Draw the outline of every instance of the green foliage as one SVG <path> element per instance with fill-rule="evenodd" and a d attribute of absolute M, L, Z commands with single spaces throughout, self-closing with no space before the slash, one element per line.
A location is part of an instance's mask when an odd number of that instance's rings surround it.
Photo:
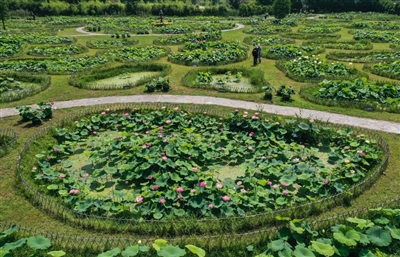
<path fill-rule="evenodd" d="M 106 52 L 102 53 L 102 55 L 106 56 L 125 61 L 136 62 L 144 62 L 158 59 L 163 56 L 167 55 L 170 50 L 169 49 L 164 47 L 147 46 L 145 47 L 124 47 L 120 49 L 113 49 L 109 50 Z"/>
<path fill-rule="evenodd" d="M 49 103 L 41 102 L 36 106 L 38 107 L 26 106 L 17 106 L 16 108 L 19 112 L 19 114 L 22 118 L 23 121 L 32 121 L 32 124 L 41 124 L 44 120 L 52 118 L 53 112 L 52 106 L 55 104 L 53 102 Z"/>
<path fill-rule="evenodd" d="M 327 54 L 326 58 L 345 62 L 365 63 L 388 62 L 393 61 L 399 59 L 400 57 L 400 52 L 386 51 L 379 51 L 371 52 L 373 51 L 369 52 L 365 52 L 363 53 L 357 52 L 331 52 Z"/>
<path fill-rule="evenodd" d="M 39 46 L 35 46 L 30 48 L 27 53 L 28 55 L 45 56 L 53 56 L 70 55 L 74 55 L 86 52 L 89 50 L 87 48 L 81 45 L 76 45 L 56 46 L 45 45 L 41 45 Z"/>
<path fill-rule="evenodd" d="M 380 160 L 380 151 L 370 139 L 336 131 L 314 123 L 290 120 L 285 124 L 260 119 L 258 114 L 250 115 L 233 112 L 228 118 L 219 118 L 197 114 L 164 109 L 151 111 L 137 110 L 123 114 L 105 112 L 80 119 L 72 129 L 56 128 L 57 143 L 37 155 L 39 160 L 35 169 L 28 171 L 41 192 L 57 197 L 69 207 L 80 213 L 141 219 L 182 219 L 190 217 L 228 217 L 263 212 L 303 203 L 342 192 L 352 185 L 361 181 Z M 218 179 L 218 173 L 221 167 L 239 159 L 244 173 L 234 178 Z M 67 173 L 63 171 L 75 168 L 68 158 L 78 151 L 83 153 L 80 158 L 85 158 L 96 168 L 74 173 Z M 318 142 L 329 140 L 329 166 L 318 157 Z M 116 136 L 109 137 L 107 131 L 116 131 Z M 108 154 L 113 152 L 113 161 L 107 161 Z M 114 188 L 113 192 L 107 193 L 105 186 Z M 325 133 L 332 135 L 330 140 Z M 111 199 L 124 199 L 118 202 Z M 106 178 L 112 176 L 112 180 Z"/>
<path fill-rule="evenodd" d="M 223 41 L 203 41 L 199 42 L 187 42 L 179 53 L 170 53 L 168 56 L 168 60 L 175 63 L 181 63 L 185 65 L 218 65 L 241 61 L 247 58 L 248 52 L 247 54 L 248 48 L 240 44 L 236 41 Z"/>
<path fill-rule="evenodd" d="M 291 100 L 291 96 L 295 94 L 295 92 L 292 86 L 287 86 L 284 84 L 280 86 L 280 88 L 275 92 L 277 92 L 277 96 L 280 96 L 282 101 L 289 101 Z"/>
<path fill-rule="evenodd" d="M 148 93 L 152 93 L 156 91 L 167 92 L 170 90 L 170 79 L 167 75 L 167 77 L 163 77 L 153 78 L 153 80 L 149 82 L 145 85 L 146 89 L 145 92 Z"/>
<path fill-rule="evenodd" d="M 363 67 L 371 72 L 371 73 L 390 78 L 396 79 L 400 79 L 400 61 L 397 60 L 389 63 L 384 63 L 374 64 L 370 66 L 365 66 Z"/>
<path fill-rule="evenodd" d="M 187 42 L 192 42 L 205 41 L 203 40 L 209 41 L 213 41 L 222 39 L 222 36 L 221 31 L 217 30 L 210 30 L 212 31 L 208 31 L 205 33 L 194 33 L 194 32 L 181 35 L 167 35 L 166 37 L 162 38 L 158 38 L 153 41 L 154 44 L 171 45 L 179 44 L 183 44 Z"/>
<path fill-rule="evenodd" d="M 324 51 L 324 48 L 323 48 L 319 46 L 303 46 L 291 45 L 285 44 L 287 45 L 282 45 L 278 44 L 268 48 L 264 56 L 263 57 L 271 59 L 291 59 L 306 55 L 313 55 L 318 54 Z"/>
<path fill-rule="evenodd" d="M 262 46 L 268 46 L 280 44 L 283 45 L 287 44 L 291 44 L 295 43 L 295 40 L 291 39 L 287 39 L 281 38 L 277 36 L 251 36 L 249 37 L 245 37 L 243 41 L 246 44 L 254 46 L 255 44 L 259 44 Z"/>
<path fill-rule="evenodd" d="M 290 12 L 291 8 L 291 1 L 289 0 L 274 0 L 272 5 L 273 11 L 273 13 L 276 19 L 282 19 L 286 17 Z"/>
<path fill-rule="evenodd" d="M 298 29 L 298 32 L 302 33 L 313 34 L 326 34 L 333 33 L 337 32 L 341 30 L 341 27 L 322 26 L 321 26 L 317 27 L 305 27 Z"/>
<path fill-rule="evenodd" d="M 263 24 L 247 29 L 246 29 L 243 31 L 244 33 L 262 35 L 269 35 L 274 34 L 291 32 L 292 31 L 291 27 L 287 26 L 272 26 Z"/>
<path fill-rule="evenodd" d="M 139 40 L 118 40 L 110 39 L 107 39 L 103 40 L 91 40 L 86 42 L 86 46 L 90 48 L 99 49 L 105 49 L 121 47 L 125 46 L 129 46 L 138 44 Z"/>
<path fill-rule="evenodd" d="M 371 42 L 367 40 L 361 40 L 357 41 L 311 41 L 303 42 L 303 45 L 308 45 L 308 46 L 312 45 L 316 45 L 321 46 L 325 48 L 337 49 L 348 50 L 370 50 L 374 47 L 373 46 Z M 327 54 L 327 56 L 329 55 L 330 57 L 331 52 Z"/>

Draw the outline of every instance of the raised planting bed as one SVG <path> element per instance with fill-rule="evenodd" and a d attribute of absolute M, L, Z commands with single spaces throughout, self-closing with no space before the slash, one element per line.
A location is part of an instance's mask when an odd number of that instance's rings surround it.
<path fill-rule="evenodd" d="M 51 78 L 48 76 L 42 76 L 34 75 L 26 73 L 2 72 L 0 75 L 0 102 L 9 102 L 19 100 L 24 98 L 38 93 L 46 89 L 50 86 L 51 82 Z"/>
<path fill-rule="evenodd" d="M 130 89 L 130 88 L 145 84 L 150 81 L 155 77 L 164 76 L 170 71 L 170 66 L 160 64 L 153 63 L 149 64 L 126 64 L 114 67 L 97 70 L 96 72 L 83 73 L 69 77 L 69 84 L 80 88 L 96 90 Z"/>
<path fill-rule="evenodd" d="M 269 84 L 264 78 L 264 72 L 258 69 L 252 69 L 244 67 L 239 67 L 221 68 L 211 67 L 209 68 L 201 68 L 189 71 L 182 79 L 183 84 L 188 87 L 211 89 L 217 90 L 221 92 L 230 92 L 251 93 L 262 92 L 262 87 Z"/>
<path fill-rule="evenodd" d="M 188 42 L 176 53 L 173 52 L 168 55 L 168 60 L 174 63 L 186 65 L 190 66 L 195 65 L 207 66 L 210 65 L 219 65 L 237 62 L 247 59 L 248 51 L 248 47 L 245 46 L 236 41 L 202 41 L 200 42 Z"/>

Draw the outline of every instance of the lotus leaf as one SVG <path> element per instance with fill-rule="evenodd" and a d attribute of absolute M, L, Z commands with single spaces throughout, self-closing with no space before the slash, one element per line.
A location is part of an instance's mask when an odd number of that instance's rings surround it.
<path fill-rule="evenodd" d="M 315 257 L 314 253 L 303 246 L 299 245 L 297 245 L 293 253 L 294 256 L 297 257 Z"/>
<path fill-rule="evenodd" d="M 119 255 L 121 251 L 120 248 L 116 247 L 118 248 L 115 248 L 111 250 L 105 252 L 98 255 L 97 257 L 113 257 Z"/>
<path fill-rule="evenodd" d="M 320 242 L 315 241 L 311 241 L 313 247 L 315 251 L 324 256 L 333 256 L 335 254 L 334 249 L 331 245 Z"/>
<path fill-rule="evenodd" d="M 334 233 L 333 236 L 335 239 L 344 244 L 348 246 L 356 246 L 358 241 L 360 240 L 360 235 L 353 229 L 348 227 L 342 226 L 344 227 L 340 227 L 339 231 Z"/>
<path fill-rule="evenodd" d="M 204 257 L 206 256 L 206 252 L 202 249 L 196 246 L 192 245 L 185 245 L 185 246 L 191 253 L 195 254 L 199 257 Z"/>
<path fill-rule="evenodd" d="M 158 256 L 165 257 L 177 257 L 184 256 L 186 253 L 187 252 L 183 249 L 179 248 L 179 246 L 175 246 L 170 245 L 163 247 L 158 251 L 157 252 Z"/>
<path fill-rule="evenodd" d="M 392 240 L 389 231 L 382 228 L 378 226 L 376 226 L 369 228 L 366 232 L 367 236 L 371 243 L 375 244 L 375 245 L 380 247 L 384 246 L 388 246 L 391 242 Z"/>

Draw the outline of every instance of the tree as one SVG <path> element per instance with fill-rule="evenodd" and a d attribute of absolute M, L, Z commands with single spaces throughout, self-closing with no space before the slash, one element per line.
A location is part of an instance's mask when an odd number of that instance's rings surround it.
<path fill-rule="evenodd" d="M 289 0 L 274 0 L 272 6 L 274 13 L 275 18 L 277 19 L 281 19 L 288 15 L 290 13 L 291 7 L 291 1 Z"/>
<path fill-rule="evenodd" d="M 2 22 L 3 29 L 6 30 L 5 23 L 5 21 L 8 17 L 9 13 L 8 4 L 8 0 L 0 0 L 0 18 Z"/>

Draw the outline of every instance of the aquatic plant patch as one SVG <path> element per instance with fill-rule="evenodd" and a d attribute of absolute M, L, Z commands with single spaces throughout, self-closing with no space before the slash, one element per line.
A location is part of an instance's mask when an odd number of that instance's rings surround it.
<path fill-rule="evenodd" d="M 42 60 L 38 59 L 32 60 L 27 59 L 17 60 L 7 60 L 0 62 L 0 71 L 8 71 L 31 72 L 44 72 L 54 74 L 59 74 L 66 73 L 77 72 L 96 67 L 104 64 L 109 62 L 108 58 L 102 57 L 98 57 L 86 56 L 84 57 L 61 57 L 57 59 L 50 59 Z"/>
<path fill-rule="evenodd" d="M 223 92 L 230 92 L 253 93 L 260 92 L 262 91 L 262 87 L 269 83 L 264 79 L 264 72 L 258 69 L 250 69 L 247 67 L 234 67 L 224 68 L 210 67 L 208 68 L 201 68 L 189 71 L 182 79 L 182 84 L 188 87 L 214 89 Z"/>
<path fill-rule="evenodd" d="M 321 26 L 317 27 L 307 27 L 299 28 L 298 31 L 299 33 L 314 34 L 328 34 L 338 32 L 341 30 L 341 27 Z"/>
<path fill-rule="evenodd" d="M 185 34 L 191 32 L 193 32 L 193 28 L 191 26 L 187 25 L 182 25 L 177 24 L 177 25 L 159 26 L 160 27 L 156 26 L 152 28 L 152 32 L 154 33 L 165 34 Z"/>
<path fill-rule="evenodd" d="M 118 66 L 109 68 L 99 69 L 95 72 L 83 73 L 69 77 L 69 84 L 80 88 L 96 90 L 127 89 L 137 86 L 142 85 L 150 81 L 157 76 L 165 76 L 169 72 L 171 67 L 168 65 L 164 65 L 153 63 L 148 64 L 125 64 Z"/>
<path fill-rule="evenodd" d="M 277 67 L 283 70 L 289 76 L 293 79 L 297 81 L 318 80 L 326 79 L 345 78 L 353 78 L 359 75 L 359 71 L 355 68 L 350 68 L 343 64 L 339 63 L 328 62 L 321 59 L 317 57 L 301 56 L 299 58 L 287 61 L 277 61 Z"/>
<path fill-rule="evenodd" d="M 20 52 L 22 49 L 22 41 L 16 37 L 12 36 L 0 36 L 0 58 L 5 58 L 13 56 Z"/>
<path fill-rule="evenodd" d="M 88 51 L 88 48 L 81 45 L 70 45 L 56 46 L 44 45 L 41 45 L 37 46 L 33 46 L 29 48 L 27 53 L 28 55 L 39 56 L 53 56 L 70 55 L 74 55 L 83 53 Z"/>
<path fill-rule="evenodd" d="M 350 32 L 355 35 L 353 36 L 355 40 L 370 40 L 370 41 L 375 43 L 386 42 L 394 42 L 398 41 L 400 37 L 399 36 L 398 32 L 387 31 L 369 30 L 357 30 L 353 31 L 349 31 L 350 34 Z"/>
<path fill-rule="evenodd" d="M 364 69 L 369 70 L 371 73 L 379 75 L 385 77 L 396 79 L 400 79 L 400 61 L 397 60 L 392 62 L 386 63 L 382 63 L 370 65 L 364 65 Z"/>
<path fill-rule="evenodd" d="M 139 219 L 173 219 L 181 217 L 226 217 L 264 212 L 304 203 L 339 193 L 364 179 L 380 161 L 382 153 L 375 140 L 363 134 L 355 134 L 352 129 L 337 129 L 311 121 L 300 121 L 293 119 L 282 121 L 264 120 L 259 114 L 235 111 L 228 117 L 217 117 L 172 109 L 147 110 L 135 109 L 125 113 L 115 113 L 105 110 L 98 114 L 84 117 L 71 126 L 54 129 L 56 143 L 36 155 L 38 163 L 24 172 L 24 176 L 30 176 L 41 192 L 58 198 L 59 202 L 78 212 L 110 217 L 114 216 Z"/>
<path fill-rule="evenodd" d="M 49 76 L 40 76 L 22 73 L 8 72 L 2 72 L 0 75 L 0 102 L 9 102 L 18 100 L 38 93 L 46 89 L 50 86 L 51 80 Z"/>
<path fill-rule="evenodd" d="M 346 62 L 367 63 L 385 62 L 389 62 L 394 60 L 398 60 L 400 57 L 400 52 L 386 51 L 376 51 L 374 52 L 363 52 L 365 53 L 359 52 L 329 52 L 326 56 L 327 59 L 329 59 Z"/>
<path fill-rule="evenodd" d="M 325 51 L 325 49 L 319 46 L 305 46 L 307 45 L 300 46 L 288 44 L 286 45 L 282 45 L 278 44 L 280 45 L 275 45 L 268 48 L 267 49 L 267 50 L 262 52 L 262 56 L 265 58 L 272 59 L 291 59 L 296 58 L 302 56 L 315 55 L 321 53 Z"/>
<path fill-rule="evenodd" d="M 359 78 L 352 81 L 344 80 L 325 80 L 319 83 L 316 89 L 318 89 L 312 94 L 316 97 L 329 99 L 335 101 L 365 101 L 378 102 L 381 104 L 391 104 L 400 105 L 400 84 L 395 84 L 369 81 L 365 78 Z"/>
<path fill-rule="evenodd" d="M 309 224 L 305 221 L 297 219 L 286 221 L 284 226 L 278 231 L 277 236 L 274 240 L 268 243 L 267 250 L 263 253 L 254 257 L 277 256 L 294 256 L 298 257 L 303 256 L 368 256 L 394 256 L 398 254 L 400 232 L 398 219 L 399 213 L 399 209 L 381 208 L 383 207 L 369 210 L 366 218 L 356 217 L 349 217 L 340 224 L 336 224 L 330 228 L 324 227 L 321 231 L 317 231 L 311 228 Z"/>
<path fill-rule="evenodd" d="M 282 33 L 281 36 L 285 38 L 295 39 L 308 40 L 316 40 L 320 41 L 324 40 L 328 40 L 330 41 L 339 39 L 342 36 L 339 34 L 315 34 L 297 33 Z"/>
<path fill-rule="evenodd" d="M 113 58 L 119 60 L 134 62 L 142 62 L 155 60 L 167 55 L 171 49 L 165 47 L 153 46 L 147 46 L 145 47 L 125 47 L 118 49 L 112 49 L 101 53 L 97 53 L 97 56 L 104 56 Z"/>
<path fill-rule="evenodd" d="M 284 45 L 285 44 L 294 44 L 296 40 L 292 39 L 288 39 L 282 38 L 275 36 L 251 36 L 249 37 L 245 37 L 243 41 L 246 44 L 254 46 L 254 44 L 259 44 L 262 46 L 268 46 L 280 44 Z"/>
<path fill-rule="evenodd" d="M 270 26 L 264 25 L 262 26 L 258 26 L 243 30 L 243 32 L 248 34 L 267 35 L 283 33 L 291 32 L 292 31 L 291 27 L 287 26 Z"/>
<path fill-rule="evenodd" d="M 157 38 L 152 42 L 155 44 L 168 45 L 172 45 L 183 44 L 187 42 L 192 42 L 205 41 L 203 40 L 210 41 L 221 40 L 222 36 L 221 31 L 210 31 L 203 33 L 204 32 L 198 33 L 189 33 L 181 35 L 168 35 L 162 38 Z"/>
<path fill-rule="evenodd" d="M 24 42 L 25 42 L 32 44 L 70 44 L 76 41 L 76 38 L 69 37 L 63 36 L 50 36 L 46 34 L 40 33 L 33 33 L 29 34 L 25 34 L 16 36 L 19 38 Z"/>
<path fill-rule="evenodd" d="M 104 40 L 90 40 L 86 42 L 86 46 L 90 48 L 99 49 L 117 48 L 118 47 L 129 46 L 138 44 L 139 40 L 124 40 L 110 39 L 106 39 Z"/>
<path fill-rule="evenodd" d="M 381 22 L 383 21 L 374 22 L 354 21 L 347 26 L 349 28 L 360 29 L 364 29 L 383 30 L 398 30 L 400 29 L 400 25 L 398 23 L 392 22 Z"/>
<path fill-rule="evenodd" d="M 168 60 L 172 62 L 187 65 L 217 65 L 238 62 L 246 59 L 248 54 L 248 48 L 237 41 L 201 41 L 199 42 L 189 42 L 185 43 L 184 47 L 177 53 L 173 53 L 173 52 L 168 55 Z"/>
<path fill-rule="evenodd" d="M 309 41 L 303 42 L 303 45 L 308 45 L 306 46 L 315 45 L 321 46 L 325 48 L 335 49 L 352 50 L 371 50 L 373 47 L 373 45 L 370 41 L 366 40 L 361 40 L 357 41 Z"/>

